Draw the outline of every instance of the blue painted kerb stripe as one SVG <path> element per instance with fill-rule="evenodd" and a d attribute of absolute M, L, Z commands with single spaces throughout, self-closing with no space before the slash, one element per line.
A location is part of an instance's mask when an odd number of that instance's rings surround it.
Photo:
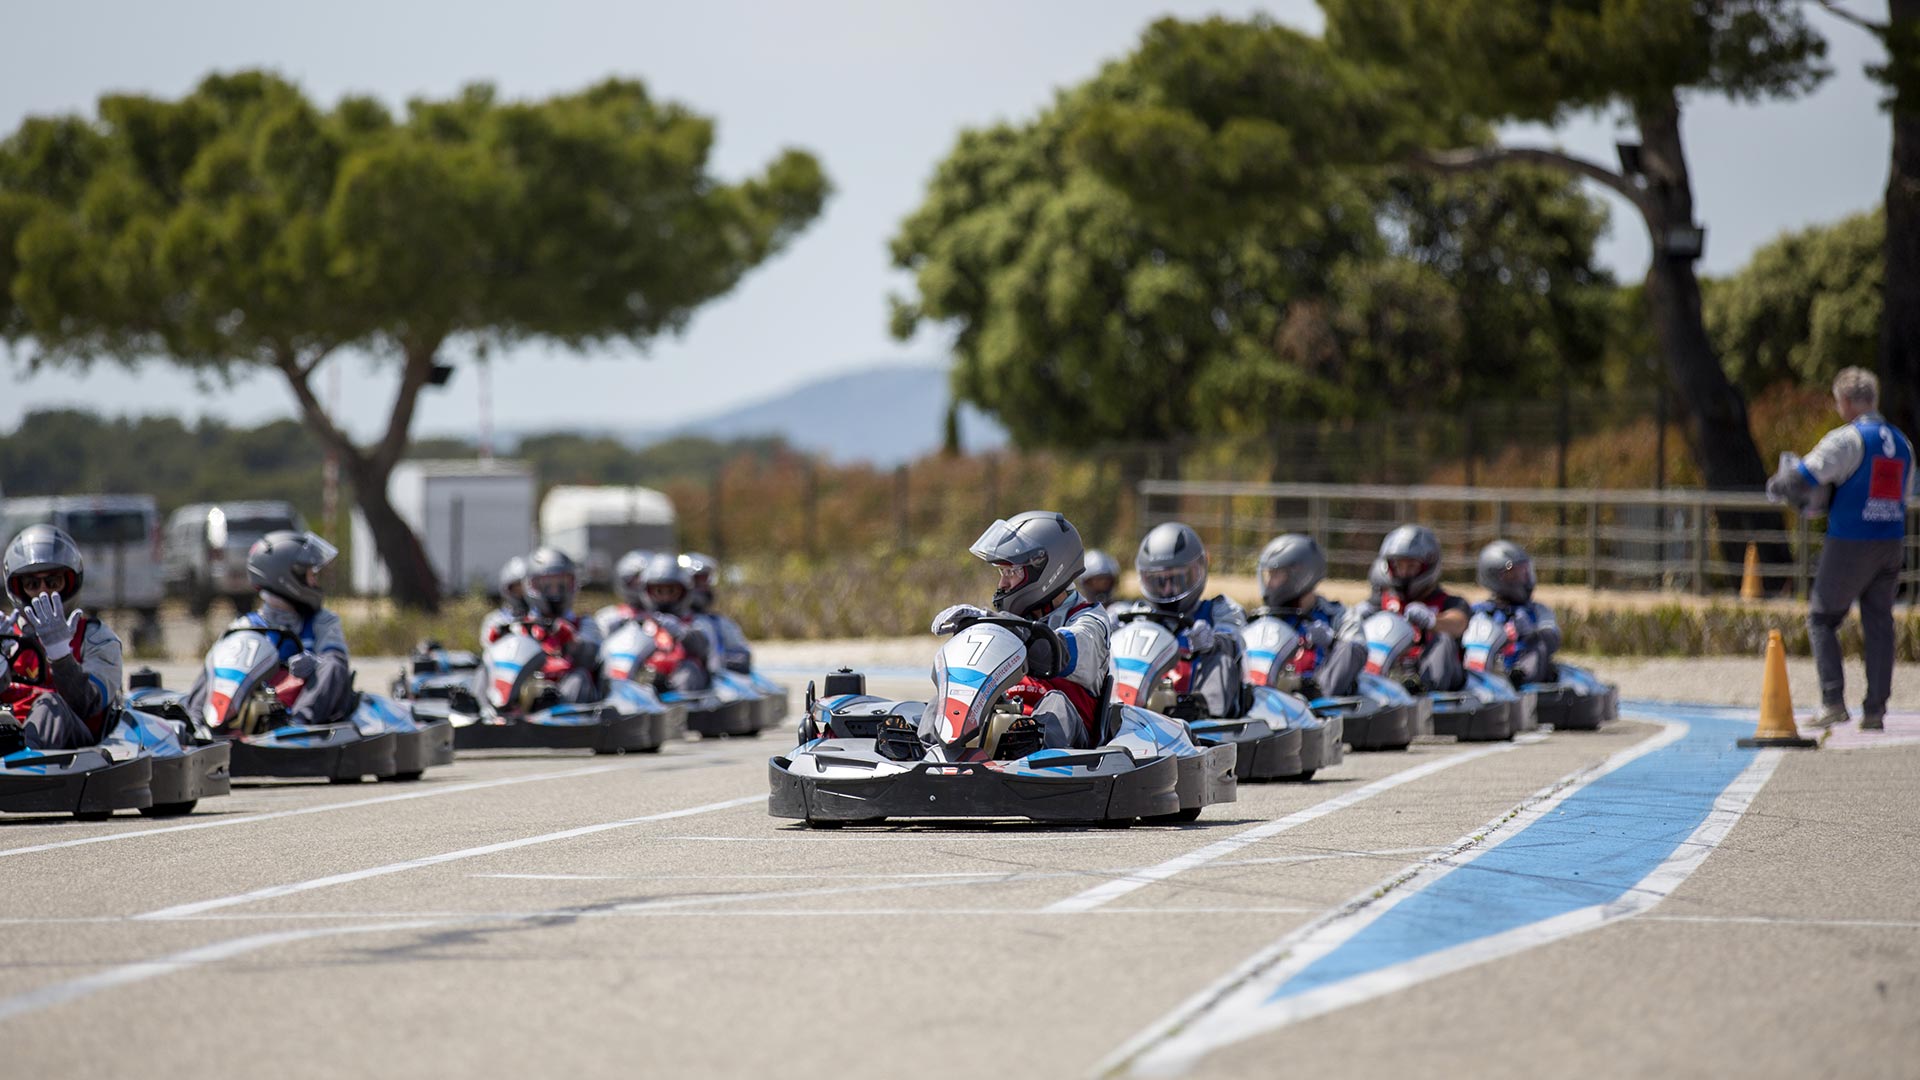
<path fill-rule="evenodd" d="M 1750 731 L 1751 721 L 1689 713 L 1689 733 L 1672 744 L 1629 763 L 1582 788 L 1539 820 L 1390 909 L 1380 918 L 1278 987 L 1268 1000 L 1280 1000 L 1620 897 L 1670 856 L 1705 820 L 1718 797 L 1753 761 L 1753 751 L 1736 749 L 1735 738 Z"/>

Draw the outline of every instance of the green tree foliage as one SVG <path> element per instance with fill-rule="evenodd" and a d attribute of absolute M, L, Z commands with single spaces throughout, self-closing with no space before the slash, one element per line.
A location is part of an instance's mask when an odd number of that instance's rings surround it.
<path fill-rule="evenodd" d="M 97 116 L 30 119 L 0 146 L 0 331 L 35 364 L 139 363 L 155 357 L 215 375 L 261 367 L 281 373 L 318 441 L 340 460 L 404 602 L 431 606 L 438 594 L 423 550 L 386 501 L 385 480 L 407 446 L 415 403 L 453 343 L 548 339 L 577 349 L 615 341 L 641 345 L 684 326 L 694 311 L 783 247 L 819 213 L 830 188 L 817 162 L 803 151 L 785 151 L 759 175 L 731 185 L 707 173 L 714 125 L 681 105 L 653 100 L 639 82 L 613 80 L 537 102 L 502 102 L 483 84 L 445 101 L 415 100 L 400 117 L 373 100 L 349 97 L 326 111 L 274 74 L 213 75 L 176 102 L 120 94 L 101 98 Z M 348 438 L 312 389 L 316 369 L 349 348 L 371 353 L 398 368 L 399 386 L 391 402 L 355 402 L 386 413 L 385 433 L 368 446 Z"/>
<path fill-rule="evenodd" d="M 1709 283 L 1705 296 L 1706 324 L 1730 374 L 1752 393 L 1784 380 L 1825 387 L 1843 366 L 1873 367 L 1879 346 L 1884 228 L 1882 215 L 1878 211 L 1855 215 L 1834 224 L 1787 234 L 1757 250 L 1747 265 L 1729 279 Z"/>
<path fill-rule="evenodd" d="M 925 322 L 949 327 L 955 336 L 955 396 L 999 415 L 1022 446 L 1077 446 L 1100 440 L 1157 439 L 1214 431 L 1266 432 L 1289 416 L 1350 416 L 1367 412 L 1447 409 L 1476 394 L 1522 394 L 1556 372 L 1596 357 L 1607 278 L 1592 267 L 1592 246 L 1604 224 L 1603 210 L 1559 179 L 1524 169 L 1442 182 L 1370 167 L 1397 138 L 1398 111 L 1383 105 L 1367 71 L 1337 62 L 1319 41 L 1270 22 L 1155 23 L 1134 55 L 1062 94 L 1032 122 L 964 132 L 892 243 L 895 263 L 914 274 L 917 296 L 895 302 L 894 332 L 905 337 Z"/>
<path fill-rule="evenodd" d="M 1322 0 L 1331 48 L 1344 57 L 1380 65 L 1399 86 L 1398 95 L 1427 125 L 1404 119 L 1410 156 L 1431 168 L 1461 172 L 1525 160 L 1611 187 L 1639 211 L 1653 242 L 1654 256 L 1644 290 L 1671 384 L 1687 406 L 1689 443 L 1710 486 L 1756 486 L 1766 474 L 1749 430 L 1744 398 L 1722 371 L 1707 336 L 1691 256 L 1670 243 L 1676 232 L 1697 223 L 1680 124 L 1683 96 L 1708 92 L 1746 103 L 1788 98 L 1810 91 L 1826 75 L 1824 39 L 1810 26 L 1802 0 Z M 1611 114 L 1633 121 L 1640 134 L 1640 169 L 1633 175 L 1556 150 L 1463 144 L 1458 132 L 1515 121 L 1556 123 L 1583 111 Z"/>

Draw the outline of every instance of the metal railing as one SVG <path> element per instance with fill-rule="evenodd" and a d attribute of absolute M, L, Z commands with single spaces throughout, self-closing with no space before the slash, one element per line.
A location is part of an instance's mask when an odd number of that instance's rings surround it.
<path fill-rule="evenodd" d="M 1752 493 L 1704 490 L 1600 490 L 1144 480 L 1139 484 L 1138 515 L 1141 532 L 1166 521 L 1186 521 L 1207 541 L 1216 570 L 1250 573 L 1261 549 L 1273 536 L 1295 531 L 1313 536 L 1328 553 L 1331 577 L 1363 578 L 1385 534 L 1401 523 L 1418 522 L 1434 528 L 1447 554 L 1450 580 L 1470 581 L 1479 547 L 1500 537 L 1527 547 L 1542 581 L 1600 589 L 1680 591 L 1703 595 L 1739 591 L 1748 544 L 1757 546 L 1760 572 L 1770 596 L 1805 597 L 1824 541 L 1824 527 Z M 1910 604 L 1920 598 L 1920 502 L 1909 503 L 1905 566 L 1900 585 Z"/>

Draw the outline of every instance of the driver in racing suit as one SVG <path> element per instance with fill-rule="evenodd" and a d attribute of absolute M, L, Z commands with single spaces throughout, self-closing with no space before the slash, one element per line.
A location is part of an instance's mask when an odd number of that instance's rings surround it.
<path fill-rule="evenodd" d="M 714 582 L 718 574 L 718 563 L 710 556 L 698 553 L 684 553 L 679 556 L 679 563 L 688 569 L 691 579 L 688 603 L 691 620 L 705 632 L 713 648 L 716 660 L 728 670 L 741 673 L 752 671 L 752 652 L 743 632 L 734 620 L 714 610 Z"/>
<path fill-rule="evenodd" d="M 264 535 L 249 551 L 246 562 L 249 579 L 259 596 L 260 606 L 230 623 L 230 630 L 261 630 L 276 647 L 286 672 L 303 684 L 288 712 L 293 721 L 306 725 L 333 723 L 346 717 L 356 701 L 349 656 L 340 618 L 322 606 L 324 594 L 320 573 L 338 554 L 331 544 L 312 533 L 281 530 Z M 191 715 L 203 715 L 209 691 L 208 675 L 204 668 L 188 692 L 187 702 Z"/>
<path fill-rule="evenodd" d="M 484 618 L 480 632 L 480 642 L 483 652 L 487 645 L 498 639 L 507 627 L 522 620 L 527 615 L 528 605 L 525 594 L 526 558 L 516 555 L 503 564 L 497 580 L 501 606 L 489 612 Z"/>
<path fill-rule="evenodd" d="M 1108 679 L 1111 626 L 1099 606 L 1081 597 L 1072 587 L 1083 568 L 1085 549 L 1078 531 L 1062 514 L 1049 511 L 1031 511 L 993 522 L 970 549 L 973 555 L 994 566 L 999 576 L 992 603 L 996 610 L 1030 621 L 1026 676 L 1008 694 L 1034 701 L 1029 716 L 1040 729 L 1047 748 L 1082 748 L 1094 745 L 1100 737 L 1100 697 Z M 952 634 L 993 613 L 972 604 L 948 606 L 932 622 L 934 634 Z"/>
<path fill-rule="evenodd" d="M 1185 523 L 1168 522 L 1153 528 L 1143 540 L 1136 555 L 1136 568 L 1143 596 L 1153 611 L 1179 618 L 1183 658 L 1190 660 L 1189 693 L 1204 700 L 1208 717 L 1229 718 L 1243 714 L 1245 647 L 1241 633 L 1246 624 L 1245 612 L 1237 603 L 1223 595 L 1204 598 L 1209 572 L 1209 558 L 1198 533 Z"/>
<path fill-rule="evenodd" d="M 618 603 L 606 605 L 594 613 L 593 619 L 604 641 L 629 622 L 644 619 L 648 611 L 644 582 L 644 574 L 654 552 L 637 549 L 622 555 L 615 565 L 612 585 Z"/>
<path fill-rule="evenodd" d="M 597 700 L 603 695 L 599 684 L 600 630 L 595 620 L 581 618 L 571 608 L 579 585 L 575 562 L 563 552 L 551 547 L 540 547 L 528 557 L 525 590 L 528 607 L 527 615 L 513 626 L 542 644 L 547 656 L 544 675 L 552 681 L 560 701 L 578 704 Z"/>
<path fill-rule="evenodd" d="M 1494 595 L 1473 606 L 1473 613 L 1489 615 L 1505 627 L 1507 640 L 1501 652 L 1514 685 L 1558 681 L 1558 669 L 1553 660 L 1562 640 L 1552 609 L 1531 599 L 1537 583 L 1529 554 L 1517 544 L 1506 540 L 1495 540 L 1483 549 L 1478 557 L 1477 581 Z"/>
<path fill-rule="evenodd" d="M 3 560 L 7 592 L 17 607 L 7 625 L 11 632 L 40 645 L 49 670 L 40 670 L 41 654 L 18 646 L 0 671 L 0 705 L 21 728 L 27 747 L 44 750 L 75 749 L 96 743 L 102 737 L 120 697 L 122 682 L 122 643 L 101 621 L 66 605 L 77 597 L 84 579 L 84 562 L 76 544 L 63 530 L 45 524 L 26 527 L 8 546 Z"/>
<path fill-rule="evenodd" d="M 665 637 L 659 639 L 663 646 L 669 641 L 682 654 L 660 684 L 661 689 L 686 693 L 706 690 L 711 684 L 712 644 L 705 629 L 692 619 L 693 578 L 690 569 L 674 553 L 658 553 L 649 560 L 643 579 L 647 601 L 654 624 Z"/>
<path fill-rule="evenodd" d="M 1287 534 L 1276 538 L 1263 550 L 1257 565 L 1265 608 L 1260 613 L 1280 618 L 1301 636 L 1304 648 L 1294 661 L 1294 671 L 1312 684 L 1307 690 L 1317 690 L 1319 695 L 1352 696 L 1366 661 L 1366 649 L 1358 618 L 1353 617 L 1342 604 L 1319 595 L 1316 589 L 1327 573 L 1327 556 L 1314 539 L 1303 534 Z"/>
<path fill-rule="evenodd" d="M 1091 549 L 1086 553 L 1084 570 L 1076 581 L 1075 587 L 1081 596 L 1098 607 L 1111 623 L 1115 622 L 1111 609 L 1116 591 L 1120 569 L 1116 560 L 1103 550 Z"/>
<path fill-rule="evenodd" d="M 1368 576 L 1373 593 L 1359 609 L 1362 618 L 1381 610 L 1401 614 L 1415 629 L 1420 654 L 1417 664 L 1422 685 L 1428 691 L 1459 691 L 1467 685 L 1461 645 L 1472 606 L 1463 598 L 1448 593 L 1440 584 L 1442 550 L 1436 535 L 1426 526 L 1404 525 L 1387 534 Z"/>

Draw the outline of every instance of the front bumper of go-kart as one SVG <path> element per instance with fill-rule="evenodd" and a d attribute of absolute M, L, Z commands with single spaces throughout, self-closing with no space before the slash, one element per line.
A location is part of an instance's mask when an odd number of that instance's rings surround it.
<path fill-rule="evenodd" d="M 0 812 L 73 814 L 84 816 L 107 814 L 123 809 L 144 809 L 154 805 L 152 756 L 144 753 L 121 761 L 95 747 L 71 751 L 17 751 L 0 760 Z"/>
<path fill-rule="evenodd" d="M 623 711 L 605 702 L 578 706 L 560 706 L 518 719 L 493 719 L 479 720 L 454 728 L 454 745 L 460 750 L 555 749 L 582 749 L 604 754 L 657 752 L 669 741 L 684 734 L 687 713 L 683 706 L 669 703 L 661 710 L 645 712 Z"/>
<path fill-rule="evenodd" d="M 224 741 L 206 744 L 184 746 L 181 754 L 154 757 L 151 776 L 152 805 L 156 807 L 175 807 L 230 793 L 232 746 Z"/>
<path fill-rule="evenodd" d="M 723 697 L 709 691 L 689 694 L 670 692 L 659 695 L 662 701 L 678 704 L 686 710 L 686 728 L 704 738 L 757 736 L 762 729 L 762 697 Z"/>
<path fill-rule="evenodd" d="M 934 763 L 920 761 L 895 772 L 862 776 L 806 774 L 807 767 L 839 770 L 843 761 L 864 765 L 864 756 L 838 759 L 834 740 L 818 740 L 792 753 L 769 760 L 770 815 L 828 825 L 894 818 L 973 819 L 1024 819 L 1047 822 L 1120 822 L 1177 815 L 1182 811 L 1179 759 L 1169 755 L 1136 762 L 1122 751 L 1043 751 L 1026 759 L 1033 767 L 1013 772 L 1007 762 Z M 1197 801 L 1231 778 L 1231 761 L 1217 754 L 1188 769 L 1191 797 Z"/>
<path fill-rule="evenodd" d="M 312 726 L 294 724 L 230 740 L 232 775 L 237 778 L 322 778 L 349 782 L 366 776 L 389 777 L 397 771 L 396 758 L 400 738 L 398 731 L 364 735 L 350 721 Z"/>
<path fill-rule="evenodd" d="M 1236 752 L 1235 774 L 1239 781 L 1254 782 L 1296 778 L 1305 771 L 1302 751 L 1304 731 L 1296 727 L 1275 731 L 1263 721 L 1201 719 L 1189 723 L 1188 730 L 1195 744 L 1207 747 L 1231 746 Z"/>
<path fill-rule="evenodd" d="M 1467 689 L 1455 692 L 1436 692 L 1426 695 L 1432 703 L 1432 730 L 1435 735 L 1453 737 L 1460 741 L 1505 741 L 1522 732 L 1538 726 L 1534 695 L 1516 691 L 1504 676 L 1477 671 L 1468 672 Z"/>
<path fill-rule="evenodd" d="M 1597 730 L 1604 724 L 1618 718 L 1618 687 L 1600 681 L 1586 670 L 1559 664 L 1559 681 L 1552 683 L 1529 684 L 1522 689 L 1535 696 L 1538 723 L 1551 725 L 1556 730 Z"/>

